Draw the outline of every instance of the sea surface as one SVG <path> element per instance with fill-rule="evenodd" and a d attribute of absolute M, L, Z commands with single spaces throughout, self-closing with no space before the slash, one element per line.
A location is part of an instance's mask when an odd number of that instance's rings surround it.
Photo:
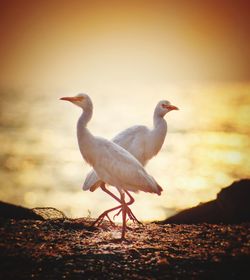
<path fill-rule="evenodd" d="M 220 189 L 231 184 L 235 180 L 250 177 L 250 84 L 244 83 L 238 84 L 221 84 L 190 86 L 178 86 L 158 85 L 154 90 L 139 86 L 128 91 L 113 88 L 106 92 L 94 90 L 88 93 L 94 101 L 94 115 L 89 127 L 93 134 L 110 139 L 123 129 L 136 124 L 152 125 L 152 117 L 155 106 L 160 99 L 168 99 L 181 110 L 171 112 L 164 117 L 168 123 L 168 133 L 162 149 L 158 155 L 150 161 L 146 168 L 149 173 L 154 176 L 164 190 L 161 196 L 141 192 L 134 195 L 136 201 L 131 208 L 138 218 L 147 221 L 165 218 L 181 210 L 215 198 Z M 90 216 L 94 218 L 117 203 L 100 190 L 83 192 L 81 188 L 85 177 L 90 168 L 83 160 L 77 146 L 76 133 L 76 122 L 81 112 L 79 108 L 67 102 L 59 101 L 60 97 L 73 95 L 78 92 L 68 92 L 58 89 L 40 90 L 28 89 L 24 90 L 2 89 L 0 105 L 0 141 L 1 153 L 0 158 L 1 166 L 0 175 L 1 181 L 0 200 L 30 207 L 42 207 L 49 206 L 58 208 L 70 217 Z"/>

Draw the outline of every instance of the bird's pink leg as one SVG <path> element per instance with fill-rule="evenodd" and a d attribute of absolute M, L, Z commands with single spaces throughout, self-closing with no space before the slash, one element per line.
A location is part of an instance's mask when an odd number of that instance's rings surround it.
<path fill-rule="evenodd" d="M 125 239 L 126 227 L 126 212 L 127 214 L 126 207 L 127 209 L 126 203 L 124 199 L 124 193 L 121 194 L 122 208 L 122 218 L 123 222 L 122 227 L 122 232 L 121 239 Z"/>
<path fill-rule="evenodd" d="M 142 224 L 135 216 L 130 208 L 128 207 L 129 212 L 128 213 L 129 218 L 134 222 L 136 222 L 140 224 Z M 130 201 L 126 204 L 129 205 L 133 204 L 135 200 L 134 199 L 131 195 L 126 189 L 125 192 L 129 197 L 130 199 Z"/>
<path fill-rule="evenodd" d="M 108 214 L 110 214 L 108 213 L 116 210 L 122 207 L 121 205 L 118 206 L 105 211 L 98 217 L 96 221 L 95 220 L 93 224 L 92 222 L 92 226 L 96 225 L 99 226 L 104 219 L 106 216 L 107 218 L 113 227 L 114 226 L 115 226 L 114 222 L 112 221 L 111 220 Z M 122 201 L 111 192 L 105 187 L 105 184 L 102 184 L 101 187 L 101 189 L 112 197 L 120 203 L 122 203 Z"/>
<path fill-rule="evenodd" d="M 118 216 L 119 216 L 122 211 L 122 205 L 119 207 L 121 207 L 119 211 L 113 216 L 113 220 Z"/>
<path fill-rule="evenodd" d="M 128 205 L 132 205 L 133 204 L 135 200 L 134 199 L 128 191 L 124 190 L 127 195 L 129 196 L 130 200 L 129 202 L 125 202 L 125 206 L 124 206 L 128 215 L 129 219 L 133 221 L 134 223 L 136 222 L 140 224 L 142 224 L 135 216 L 132 211 L 128 206 Z M 113 217 L 113 219 L 117 216 L 122 212 L 122 207 Z"/>
<path fill-rule="evenodd" d="M 106 216 L 110 222 L 113 225 L 111 226 L 115 226 L 114 222 L 112 221 L 111 220 L 108 215 L 108 213 L 116 210 L 120 208 L 121 207 L 119 204 L 119 206 L 109 209 L 103 212 L 91 225 L 91 226 L 95 226 L 96 224 L 98 227 Z"/>
<path fill-rule="evenodd" d="M 126 205 L 126 209 L 128 216 L 133 222 L 137 222 L 137 223 L 141 224 L 141 223 L 135 216 L 131 210 L 128 206 L 134 203 L 134 199 L 127 190 L 126 192 L 130 199 L 130 201 L 126 203 L 124 198 L 124 202 Z M 101 189 L 112 197 L 120 203 L 122 204 L 122 198 L 120 199 L 111 192 L 104 186 L 106 185 L 101 185 Z M 122 212 L 122 206 L 121 204 L 121 209 L 113 216 L 113 220 L 117 215 L 118 217 L 121 212 Z M 110 221 L 109 217 L 108 218 Z"/>
<path fill-rule="evenodd" d="M 105 183 L 104 185 L 101 185 L 101 189 L 112 197 L 120 203 L 121 203 L 121 199 L 120 199 L 111 192 L 105 187 Z"/>
<path fill-rule="evenodd" d="M 106 216 L 108 220 L 109 220 L 113 227 L 115 225 L 111 220 L 108 214 L 111 212 L 116 210 L 119 209 L 118 213 L 114 215 L 113 219 L 120 214 L 123 210 L 123 207 L 125 210 L 123 211 L 125 211 L 129 218 L 130 219 L 134 222 L 141 224 L 141 223 L 135 216 L 131 210 L 128 206 L 134 203 L 134 199 L 129 192 L 125 190 L 125 193 L 129 196 L 130 200 L 127 202 L 125 202 L 124 194 L 121 194 L 121 198 L 120 199 L 111 192 L 105 187 L 105 184 L 103 184 L 102 186 L 101 184 L 101 189 L 108 194 L 113 198 L 120 203 L 122 204 L 118 206 L 105 211 L 105 212 L 102 213 L 98 218 L 92 225 L 92 226 L 96 225 L 99 226 Z"/>

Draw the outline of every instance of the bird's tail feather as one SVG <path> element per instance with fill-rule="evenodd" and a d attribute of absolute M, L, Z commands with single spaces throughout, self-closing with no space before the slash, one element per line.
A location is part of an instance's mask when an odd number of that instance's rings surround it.
<path fill-rule="evenodd" d="M 98 183 L 100 180 L 95 171 L 93 170 L 91 170 L 87 175 L 83 184 L 82 188 L 84 191 L 89 190 L 94 191 L 99 186 Z"/>
<path fill-rule="evenodd" d="M 161 186 L 157 184 L 157 194 L 160 195 L 161 195 L 161 193 L 163 190 Z"/>

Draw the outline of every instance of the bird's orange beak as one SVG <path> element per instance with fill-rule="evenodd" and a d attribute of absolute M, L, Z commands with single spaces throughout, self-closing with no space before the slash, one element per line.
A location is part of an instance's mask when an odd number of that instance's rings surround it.
<path fill-rule="evenodd" d="M 163 107 L 169 110 L 169 111 L 172 110 L 179 110 L 179 108 L 173 105 L 167 105 L 163 104 Z"/>
<path fill-rule="evenodd" d="M 75 97 L 63 97 L 59 99 L 62 100 L 73 102 L 78 101 L 82 101 L 83 97 L 79 96 Z"/>

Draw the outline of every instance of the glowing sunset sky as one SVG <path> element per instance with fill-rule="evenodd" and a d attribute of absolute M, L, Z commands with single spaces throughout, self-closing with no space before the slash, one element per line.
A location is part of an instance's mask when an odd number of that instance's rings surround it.
<path fill-rule="evenodd" d="M 104 84 L 125 82 L 132 83 L 158 83 L 164 81 L 192 80 L 239 81 L 249 80 L 249 29 L 250 23 L 248 1 L 92 1 L 55 1 L 8 0 L 0 2 L 0 23 L 1 42 L 0 46 L 1 64 L 1 79 L 0 84 L 6 86 L 35 84 L 39 86 L 67 86 L 73 84 L 90 86 L 94 83 Z"/>

